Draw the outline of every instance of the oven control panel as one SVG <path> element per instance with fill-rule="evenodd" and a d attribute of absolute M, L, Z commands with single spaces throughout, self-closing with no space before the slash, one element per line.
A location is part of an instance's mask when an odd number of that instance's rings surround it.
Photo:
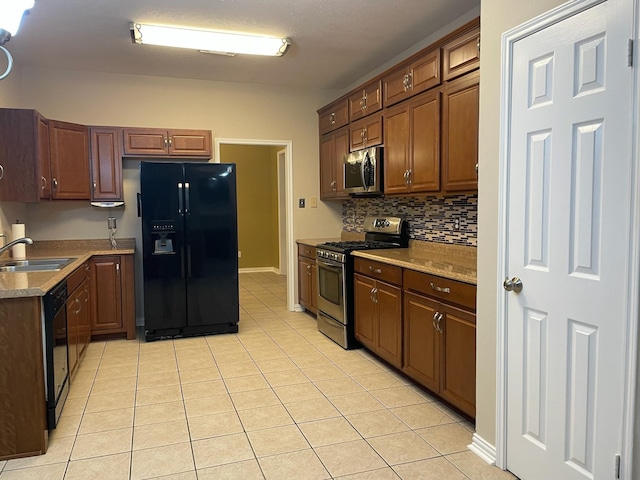
<path fill-rule="evenodd" d="M 365 232 L 377 232 L 391 234 L 400 234 L 402 230 L 403 219 L 398 217 L 374 217 L 370 216 L 365 218 L 364 227 Z"/>
<path fill-rule="evenodd" d="M 325 259 L 337 262 L 344 263 L 345 259 L 345 254 L 326 250 L 316 249 L 316 257 L 318 258 Z"/>

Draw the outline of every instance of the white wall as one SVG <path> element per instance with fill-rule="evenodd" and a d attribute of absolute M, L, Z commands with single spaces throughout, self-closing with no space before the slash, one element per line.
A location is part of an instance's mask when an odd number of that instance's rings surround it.
<path fill-rule="evenodd" d="M 480 93 L 479 174 L 478 219 L 478 281 L 477 304 L 477 433 L 486 441 L 495 445 L 496 405 L 496 327 L 497 308 L 496 301 L 502 280 L 497 269 L 498 253 L 497 249 L 498 241 L 497 233 L 499 220 L 498 203 L 499 131 L 500 113 L 501 37 L 502 33 L 565 2 L 558 0 L 538 0 L 534 2 L 517 2 L 517 7 L 512 0 L 482 0 L 481 5 L 481 70 Z"/>

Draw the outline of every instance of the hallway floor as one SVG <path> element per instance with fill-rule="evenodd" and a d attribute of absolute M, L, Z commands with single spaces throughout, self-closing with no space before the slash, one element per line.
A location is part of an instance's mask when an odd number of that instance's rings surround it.
<path fill-rule="evenodd" d="M 474 426 L 363 350 L 344 351 L 317 331 L 315 320 L 307 314 L 286 311 L 286 277 L 271 274 L 244 274 L 240 275 L 241 320 L 240 333 L 153 342 L 135 341 L 92 342 L 75 378 L 58 428 L 51 435 L 47 455 L 0 462 L 0 480 L 34 479 L 55 480 L 115 480 L 159 478 L 176 480 L 207 479 L 362 479 L 489 480 L 516 479 L 510 474 L 488 465 L 466 448 L 471 441 Z"/>

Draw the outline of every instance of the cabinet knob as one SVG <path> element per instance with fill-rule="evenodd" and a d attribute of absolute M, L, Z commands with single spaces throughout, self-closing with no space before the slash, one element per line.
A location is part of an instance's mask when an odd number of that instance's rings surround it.
<path fill-rule="evenodd" d="M 168 138 L 166 137 L 163 138 L 164 142 L 164 147 L 166 148 L 168 145 Z"/>
<path fill-rule="evenodd" d="M 430 286 L 432 290 L 443 293 L 448 294 L 451 292 L 450 288 L 448 287 L 440 287 L 436 285 L 432 282 L 430 282 Z"/>
<path fill-rule="evenodd" d="M 52 179 L 53 189 L 56 190 L 57 190 L 58 186 L 58 182 L 56 178 L 54 178 Z"/>
<path fill-rule="evenodd" d="M 0 163 L 0 181 L 4 176 L 4 168 Z"/>
<path fill-rule="evenodd" d="M 381 268 L 374 269 L 372 266 L 369 266 L 369 271 L 377 274 L 381 274 L 382 272 Z"/>
<path fill-rule="evenodd" d="M 336 182 L 335 180 L 331 182 L 331 187 L 332 191 L 336 191 L 337 190 L 336 187 Z"/>
<path fill-rule="evenodd" d="M 404 91 L 406 92 L 407 91 L 411 88 L 412 84 L 412 74 L 410 73 L 404 75 L 403 82 Z"/>
<path fill-rule="evenodd" d="M 116 271 L 119 272 L 120 270 L 120 264 L 118 263 L 116 263 Z"/>
<path fill-rule="evenodd" d="M 335 113 L 331 113 L 329 117 L 329 118 L 331 125 L 335 124 L 336 122 L 336 115 Z"/>
<path fill-rule="evenodd" d="M 94 193 L 97 189 L 97 182 L 94 181 L 93 183 L 93 187 Z"/>
<path fill-rule="evenodd" d="M 169 137 L 169 148 L 172 148 L 172 137 Z"/>

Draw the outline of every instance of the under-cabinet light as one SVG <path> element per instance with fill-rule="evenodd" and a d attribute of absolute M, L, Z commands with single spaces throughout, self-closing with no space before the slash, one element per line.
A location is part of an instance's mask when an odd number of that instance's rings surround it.
<path fill-rule="evenodd" d="M 133 23 L 131 27 L 132 42 L 139 44 L 147 44 L 192 49 L 198 50 L 208 53 L 217 53 L 229 55 L 242 54 L 247 54 L 271 56 L 282 56 L 287 50 L 290 43 L 290 39 L 263 36 L 239 34 L 205 30 L 188 29 Z"/>

